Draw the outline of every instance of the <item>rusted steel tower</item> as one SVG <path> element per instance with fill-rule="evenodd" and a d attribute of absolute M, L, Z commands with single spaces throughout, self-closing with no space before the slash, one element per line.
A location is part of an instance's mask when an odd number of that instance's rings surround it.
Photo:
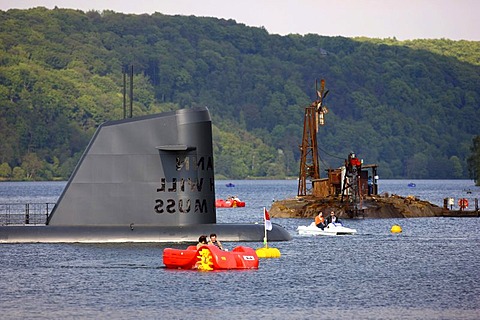
<path fill-rule="evenodd" d="M 348 160 L 345 160 L 345 174 L 343 182 L 343 186 L 341 198 L 342 203 L 345 197 L 349 202 L 355 206 L 354 210 L 357 211 L 358 207 L 362 208 L 361 176 L 362 166 L 362 162 L 357 158 L 353 152 L 351 152 L 348 157 Z"/>
<path fill-rule="evenodd" d="M 307 179 L 320 179 L 320 174 L 319 159 L 318 154 L 317 141 L 318 125 L 324 125 L 324 116 L 328 111 L 323 102 L 329 91 L 324 92 L 325 86 L 325 81 L 323 78 L 320 83 L 320 88 L 318 88 L 318 82 L 315 83 L 317 98 L 311 105 L 305 108 L 303 137 L 300 149 L 301 153 L 299 179 L 298 191 L 297 196 L 304 196 L 312 194 L 312 188 L 307 188 Z"/>

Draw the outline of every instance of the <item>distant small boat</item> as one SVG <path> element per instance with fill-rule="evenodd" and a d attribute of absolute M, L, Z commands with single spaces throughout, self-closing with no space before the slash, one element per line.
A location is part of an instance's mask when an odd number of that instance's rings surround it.
<path fill-rule="evenodd" d="M 230 208 L 241 207 L 245 207 L 246 203 L 237 199 L 229 199 L 225 200 L 221 199 L 217 199 L 215 202 L 215 203 L 216 208 Z"/>
<path fill-rule="evenodd" d="M 410 183 L 409 182 L 408 187 L 416 187 L 416 184 L 414 183 Z"/>
<path fill-rule="evenodd" d="M 226 186 L 227 187 L 235 187 L 235 184 L 231 183 L 227 183 Z"/>

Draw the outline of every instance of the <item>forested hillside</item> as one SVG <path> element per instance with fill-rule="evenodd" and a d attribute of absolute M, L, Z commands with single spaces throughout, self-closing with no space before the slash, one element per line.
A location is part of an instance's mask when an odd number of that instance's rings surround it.
<path fill-rule="evenodd" d="M 304 109 L 316 98 L 315 80 L 325 78 L 328 91 L 326 125 L 320 128 L 318 138 L 323 169 L 340 165 L 352 150 L 367 163 L 378 163 L 380 178 L 468 178 L 467 161 L 474 136 L 480 134 L 480 42 L 441 40 L 410 40 L 328 37 L 317 35 L 271 35 L 265 29 L 248 27 L 233 20 L 163 15 L 129 15 L 107 11 L 103 12 L 37 8 L 36 9 L 0 11 L 0 179 L 67 179 L 98 125 L 104 121 L 123 118 L 123 69 L 128 66 L 134 66 L 134 116 L 196 106 L 208 106 L 213 119 L 215 174 L 233 179 L 298 176 Z"/>

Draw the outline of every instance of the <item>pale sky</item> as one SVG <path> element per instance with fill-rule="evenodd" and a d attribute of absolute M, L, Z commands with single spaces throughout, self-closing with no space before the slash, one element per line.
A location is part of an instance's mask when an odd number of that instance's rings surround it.
<path fill-rule="evenodd" d="M 480 41 L 480 0 L 129 0 L 0 0 L 0 10 L 7 10 L 13 8 L 23 9 L 41 6 L 51 9 L 55 7 L 79 9 L 86 12 L 92 10 L 101 11 L 106 9 L 118 12 L 139 14 L 159 12 L 168 15 L 191 15 L 233 19 L 248 26 L 263 27 L 271 34 L 305 34 L 312 33 L 320 35 L 352 37 L 363 36 L 371 38 L 395 38 L 399 40 L 416 39 L 436 39 L 469 40 Z"/>

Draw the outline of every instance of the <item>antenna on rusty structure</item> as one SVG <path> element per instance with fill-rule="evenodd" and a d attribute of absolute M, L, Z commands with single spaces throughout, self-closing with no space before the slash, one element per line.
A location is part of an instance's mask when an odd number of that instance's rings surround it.
<path fill-rule="evenodd" d="M 359 208 L 362 208 L 361 176 L 362 166 L 362 161 L 356 157 L 355 153 L 352 151 L 349 155 L 347 160 L 345 160 L 345 173 L 343 182 L 342 186 L 341 199 L 342 204 L 345 197 L 348 201 L 347 208 L 353 213 L 357 216 Z M 354 206 L 353 210 L 348 207 L 350 203 Z"/>
<path fill-rule="evenodd" d="M 129 93 L 130 103 L 130 111 L 129 118 L 133 118 L 133 76 L 134 74 L 133 69 L 133 65 L 129 66 L 123 66 L 122 68 L 123 80 L 123 119 L 127 118 L 126 99 L 127 94 L 126 77 L 127 73 L 129 73 L 130 81 L 130 89 Z"/>
<path fill-rule="evenodd" d="M 317 139 L 318 127 L 325 124 L 325 120 L 324 115 L 329 112 L 323 102 L 329 91 L 324 92 L 325 86 L 325 81 L 323 78 L 320 82 L 320 88 L 318 88 L 318 80 L 315 81 L 315 86 L 317 98 L 311 105 L 305 108 L 303 137 L 300 148 L 301 154 L 298 191 L 297 196 L 305 196 L 308 194 L 312 194 L 311 187 L 307 189 L 307 179 L 315 180 L 316 179 L 320 179 L 319 156 L 318 158 Z"/>

